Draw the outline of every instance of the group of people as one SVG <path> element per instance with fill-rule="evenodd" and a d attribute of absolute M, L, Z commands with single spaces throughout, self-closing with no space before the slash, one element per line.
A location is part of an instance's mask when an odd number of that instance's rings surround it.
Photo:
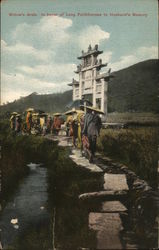
<path fill-rule="evenodd" d="M 23 114 L 18 114 L 17 112 L 13 112 L 11 115 L 10 120 L 10 126 L 11 130 L 18 134 L 39 134 L 46 135 L 47 133 L 58 134 L 58 132 L 60 129 L 64 121 L 63 120 L 58 113 L 56 114 L 52 117 L 48 115 L 45 113 L 38 113 L 33 111 L 35 110 L 31 109 L 29 109 Z"/>
<path fill-rule="evenodd" d="M 81 110 L 76 110 L 71 114 L 73 115 L 68 116 L 66 123 L 67 128 L 69 127 L 67 134 L 68 135 L 72 136 L 72 138 L 73 146 L 76 147 L 80 148 L 83 153 L 89 158 L 89 162 L 92 163 L 95 155 L 97 138 L 99 136 L 102 125 L 101 119 L 99 115 L 100 111 L 94 108 L 86 106 L 87 107 L 81 107 L 85 109 L 85 112 Z"/>
<path fill-rule="evenodd" d="M 83 154 L 88 157 L 90 162 L 92 162 L 95 155 L 96 149 L 96 145 L 97 137 L 99 136 L 101 127 L 102 126 L 101 119 L 99 115 L 99 110 L 88 106 L 84 106 L 77 110 L 72 110 L 65 113 L 66 120 L 64 120 L 61 113 L 54 113 L 53 117 L 44 113 L 40 113 L 42 114 L 36 112 L 31 108 L 26 111 L 25 115 L 19 114 L 15 112 L 11 113 L 10 124 L 11 129 L 17 133 L 28 134 L 40 134 L 45 135 L 48 133 L 58 135 L 61 128 L 62 124 L 67 136 L 72 137 L 73 146 L 80 149 Z"/>

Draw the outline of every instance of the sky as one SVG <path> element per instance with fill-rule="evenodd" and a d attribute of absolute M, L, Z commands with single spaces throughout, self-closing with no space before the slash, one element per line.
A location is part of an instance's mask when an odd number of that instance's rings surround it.
<path fill-rule="evenodd" d="M 67 84 L 72 82 L 72 78 L 78 79 L 78 75 L 74 73 L 77 66 L 81 61 L 76 58 L 81 55 L 82 50 L 87 51 L 88 46 L 98 44 L 99 50 L 103 50 L 103 54 L 99 58 L 108 63 L 108 68 L 104 68 L 106 72 L 110 67 L 114 72 L 145 60 L 158 58 L 158 27 L 157 10 L 158 12 L 157 0 L 72 0 L 2 0 L 1 5 L 1 50 L 2 54 L 1 61 L 1 104 L 7 103 L 28 95 L 34 92 L 41 94 L 47 94 L 61 92 L 71 89 Z"/>

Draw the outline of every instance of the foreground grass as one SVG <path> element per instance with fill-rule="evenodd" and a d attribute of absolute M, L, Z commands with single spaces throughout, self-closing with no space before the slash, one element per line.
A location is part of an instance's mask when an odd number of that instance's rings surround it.
<path fill-rule="evenodd" d="M 134 128 L 130 129 L 102 129 L 100 137 L 98 141 L 98 148 L 103 154 L 108 156 L 116 160 L 129 166 L 129 168 L 136 172 L 137 175 L 146 180 L 153 186 L 157 186 L 157 171 L 158 153 L 157 151 L 159 139 L 159 128 Z"/>

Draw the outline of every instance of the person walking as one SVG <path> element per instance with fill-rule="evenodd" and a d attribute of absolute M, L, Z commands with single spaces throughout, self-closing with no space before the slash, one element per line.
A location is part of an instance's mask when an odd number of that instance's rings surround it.
<path fill-rule="evenodd" d="M 84 127 L 82 132 L 85 137 L 88 137 L 88 141 L 86 140 L 88 146 L 86 147 L 88 148 L 87 152 L 89 156 L 89 162 L 92 163 L 95 155 L 96 149 L 96 145 L 97 137 L 99 136 L 101 127 L 102 125 L 101 119 L 98 114 L 98 110 L 95 108 L 90 107 L 86 107 L 87 109 L 87 110 L 84 121 Z"/>
<path fill-rule="evenodd" d="M 22 129 L 22 119 L 20 114 L 17 114 L 16 117 L 16 125 L 15 129 L 16 133 L 20 133 Z"/>
<path fill-rule="evenodd" d="M 84 125 L 84 111 L 80 110 L 77 112 L 78 129 L 78 143 L 77 147 L 82 151 L 82 132 Z"/>
<path fill-rule="evenodd" d="M 78 137 L 78 124 L 77 117 L 77 113 L 75 113 L 73 117 L 72 124 L 71 123 L 72 131 L 72 139 L 73 145 L 76 149 L 77 146 L 77 142 L 76 141 Z"/>
<path fill-rule="evenodd" d="M 73 119 L 72 115 L 68 115 L 65 123 L 66 131 L 66 136 L 72 136 L 71 134 L 71 130 L 70 132 L 71 129 L 71 126 Z"/>
<path fill-rule="evenodd" d="M 51 116 L 48 116 L 46 124 L 47 128 L 47 133 L 50 133 L 51 131 L 51 129 L 53 121 Z"/>
<path fill-rule="evenodd" d="M 57 114 L 54 114 L 53 122 L 52 126 L 53 132 L 55 135 L 59 135 L 58 134 L 61 128 L 61 119 L 60 118 L 61 114 L 59 113 L 55 113 Z"/>
<path fill-rule="evenodd" d="M 26 117 L 27 131 L 30 135 L 31 132 L 32 124 L 32 114 L 31 110 L 28 110 L 27 113 Z"/>
<path fill-rule="evenodd" d="M 10 126 L 11 130 L 15 131 L 16 125 L 16 116 L 18 113 L 17 112 L 13 112 L 11 115 L 10 120 Z"/>

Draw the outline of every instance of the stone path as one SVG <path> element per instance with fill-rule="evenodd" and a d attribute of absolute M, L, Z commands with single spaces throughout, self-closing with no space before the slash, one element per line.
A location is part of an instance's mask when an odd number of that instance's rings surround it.
<path fill-rule="evenodd" d="M 127 183 L 126 179 L 126 175 L 124 174 L 106 174 L 108 173 L 104 174 L 104 189 L 107 190 L 127 190 L 129 189 Z"/>
<path fill-rule="evenodd" d="M 95 164 L 91 163 L 89 163 L 89 160 L 82 156 L 81 151 L 77 149 L 74 149 L 73 151 L 72 149 L 72 153 L 69 157 L 77 164 L 77 166 L 81 165 L 79 166 L 85 167 L 85 168 L 90 170 L 92 172 L 103 172 L 103 170 Z"/>
<path fill-rule="evenodd" d="M 119 212 L 117 213 L 122 212 L 126 212 L 127 210 L 127 208 L 119 201 L 107 201 L 102 203 L 102 207 L 101 211 L 104 212 L 108 212 L 106 213 L 111 212 Z"/>
<path fill-rule="evenodd" d="M 122 222 L 120 217 L 120 213 L 125 211 L 126 213 L 127 209 L 120 201 L 116 200 L 114 201 L 108 201 L 102 202 L 100 211 L 98 212 L 93 212 L 93 211 L 89 213 L 89 228 L 95 231 L 96 232 L 96 236 L 97 242 L 96 249 L 123 249 L 123 247 L 121 243 L 121 238 L 120 234 L 123 229 Z M 112 192 L 112 197 L 114 195 L 116 199 L 115 193 L 120 192 L 123 192 L 128 190 L 128 188 L 126 180 L 126 176 L 123 174 L 104 174 L 104 189 L 105 190 L 107 190 L 102 192 L 108 192 L 106 193 Z M 114 190 L 116 192 L 113 194 Z M 119 194 L 120 197 L 120 193 Z"/>
<path fill-rule="evenodd" d="M 95 213 L 91 212 L 89 215 L 89 225 L 90 229 L 92 229 L 97 232 L 96 236 L 97 238 L 97 242 L 96 249 L 123 249 L 122 245 L 121 244 L 119 234 L 122 229 L 123 229 L 121 220 L 119 214 L 120 213 Z"/>
<path fill-rule="evenodd" d="M 84 157 L 82 157 L 80 150 L 76 149 L 72 149 L 70 157 L 76 164 L 76 166 L 84 167 L 92 172 L 99 172 L 103 173 L 103 180 L 104 178 L 103 186 L 103 190 L 96 192 L 86 193 L 79 195 L 79 199 L 83 200 L 95 198 L 99 198 L 99 211 L 94 211 L 90 211 L 88 221 L 88 227 L 95 232 L 96 236 L 96 250 L 111 249 L 124 249 L 121 242 L 121 232 L 123 229 L 122 221 L 120 215 L 122 212 L 126 213 L 127 209 L 121 201 L 121 197 L 126 194 L 129 189 L 127 183 L 126 174 L 118 174 L 106 173 L 108 166 L 103 170 L 98 164 L 90 164 L 88 160 Z M 68 138 L 60 136 L 61 137 L 54 138 L 54 140 L 59 140 L 58 145 L 63 146 L 72 146 L 72 144 Z"/>
<path fill-rule="evenodd" d="M 122 223 L 120 216 L 120 212 L 126 212 L 127 208 L 119 201 L 121 196 L 126 194 L 125 191 L 128 191 L 128 187 L 125 174 L 112 174 L 104 173 L 104 180 L 103 191 L 82 194 L 78 197 L 81 199 L 86 199 L 95 197 L 100 198 L 98 197 L 105 198 L 109 200 L 101 203 L 101 210 L 98 212 L 91 211 L 89 214 L 88 224 L 89 228 L 96 232 L 96 238 L 97 242 L 96 249 L 123 249 L 120 237 L 120 233 L 123 228 Z M 82 157 L 81 153 L 78 149 L 73 149 L 70 158 L 78 165 L 82 166 L 87 169 L 88 169 L 92 172 L 104 172 L 101 168 L 95 164 L 90 164 L 88 160 L 84 157 Z M 119 200 L 110 201 L 110 200 L 114 198 Z"/>

